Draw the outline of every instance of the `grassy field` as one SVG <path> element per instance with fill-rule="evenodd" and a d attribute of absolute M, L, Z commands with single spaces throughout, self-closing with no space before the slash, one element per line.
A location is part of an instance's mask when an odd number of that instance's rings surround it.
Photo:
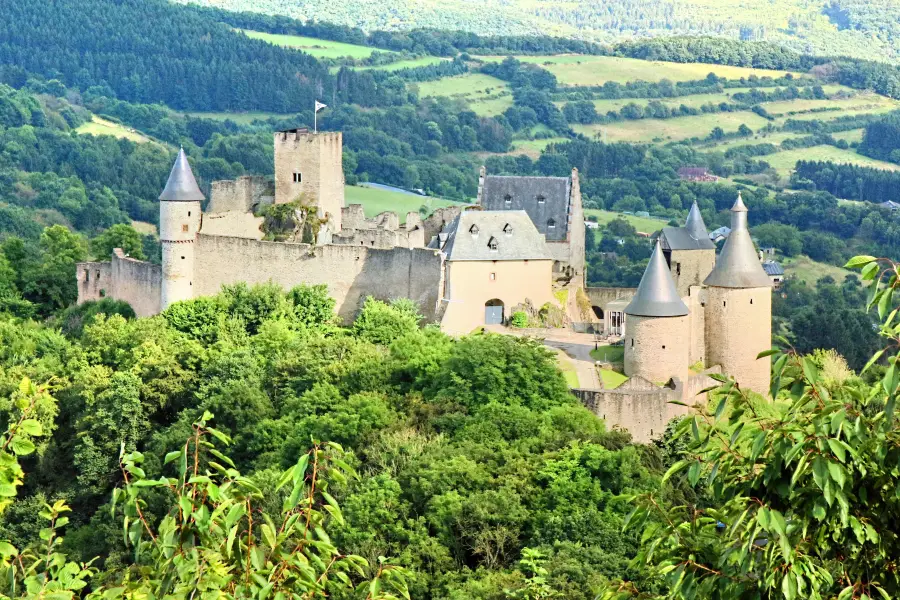
<path fill-rule="evenodd" d="M 405 222 L 406 214 L 410 212 L 416 212 L 424 204 L 428 209 L 429 213 L 438 208 L 458 204 L 452 201 L 426 197 L 359 186 L 345 186 L 345 204 L 362 204 L 366 216 L 371 218 L 385 211 L 392 211 L 398 213 L 401 223 Z"/>
<path fill-rule="evenodd" d="M 276 45 L 298 49 L 319 58 L 342 58 L 347 57 L 355 59 L 368 58 L 376 49 L 374 48 L 301 36 L 274 34 L 245 30 L 240 30 L 249 37 L 262 40 Z M 379 50 L 383 52 L 389 51 Z"/>
<path fill-rule="evenodd" d="M 383 65 L 368 67 L 358 67 L 357 70 L 365 70 L 370 69 L 388 71 L 394 71 L 406 68 L 412 68 L 426 66 L 442 62 L 449 59 L 439 57 L 429 56 L 407 60 L 403 60 Z"/>
<path fill-rule="evenodd" d="M 155 224 L 147 222 L 132 220 L 131 225 L 135 230 L 142 234 L 147 235 L 157 235 L 157 228 Z"/>
<path fill-rule="evenodd" d="M 568 141 L 569 138 L 557 137 L 534 140 L 513 140 L 510 153 L 527 155 L 535 159 L 539 157 L 544 148 L 551 143 L 560 143 Z"/>
<path fill-rule="evenodd" d="M 792 113 L 803 113 L 820 109 L 840 109 L 844 115 L 844 111 L 877 112 L 885 109 L 890 110 L 900 107 L 900 102 L 884 97 L 871 94 L 865 94 L 851 98 L 819 99 L 800 99 L 763 103 L 763 107 L 773 116 L 783 115 L 788 116 Z M 828 115 L 829 111 L 820 114 Z"/>
<path fill-rule="evenodd" d="M 105 135 L 127 139 L 139 143 L 143 143 L 152 141 L 151 139 L 132 128 L 112 122 L 94 115 L 91 121 L 81 125 L 74 130 L 80 134 L 86 134 L 98 136 Z"/>
<path fill-rule="evenodd" d="M 602 225 L 616 218 L 620 217 L 624 219 L 634 226 L 639 232 L 648 233 L 652 233 L 659 230 L 666 225 L 667 221 L 662 220 L 631 215 L 624 215 L 611 211 L 592 209 L 585 209 L 585 213 L 586 217 L 592 216 L 597 218 L 597 222 Z"/>
<path fill-rule="evenodd" d="M 562 85 L 572 86 L 587 85 L 601 85 L 609 80 L 624 83 L 637 80 L 656 81 L 666 78 L 675 81 L 685 81 L 702 79 L 712 72 L 721 77 L 732 79 L 738 79 L 752 75 L 778 77 L 784 75 L 785 71 L 778 71 L 696 63 L 676 63 L 604 56 L 571 55 L 559 56 L 532 56 L 516 57 L 523 61 L 538 64 L 555 74 Z M 506 57 L 489 56 L 480 58 L 491 61 L 500 61 Z"/>
<path fill-rule="evenodd" d="M 573 125 L 573 130 L 593 139 L 601 139 L 608 142 L 659 142 L 683 140 L 694 137 L 705 138 L 717 126 L 723 128 L 727 134 L 736 131 L 742 123 L 754 130 L 764 126 L 769 122 L 765 119 L 749 111 L 737 111 L 739 112 L 708 114 L 668 119 L 647 119 L 624 121 L 609 124 Z"/>
<path fill-rule="evenodd" d="M 849 143 L 856 142 L 861 142 L 863 137 L 864 129 L 855 129 L 847 131 L 834 133 L 831 135 L 836 139 L 841 139 L 845 140 Z"/>
<path fill-rule="evenodd" d="M 466 100 L 473 111 L 482 116 L 490 116 L 500 114 L 513 104 L 511 95 L 505 82 L 499 79 L 480 73 L 470 73 L 463 75 L 418 83 L 419 96 L 423 98 L 438 96 L 444 96 Z"/>
<path fill-rule="evenodd" d="M 831 161 L 841 164 L 854 164 L 862 166 L 888 170 L 900 170 L 900 165 L 874 159 L 861 155 L 850 149 L 844 150 L 828 145 L 779 152 L 759 158 L 766 161 L 784 177 L 789 177 L 798 160 L 819 161 Z"/>
<path fill-rule="evenodd" d="M 806 256 L 800 256 L 792 258 L 785 258 L 780 262 L 784 268 L 786 277 L 794 277 L 810 286 L 815 286 L 816 282 L 823 277 L 830 276 L 838 283 L 842 283 L 846 276 L 853 273 L 849 270 L 824 263 L 814 261 Z"/>

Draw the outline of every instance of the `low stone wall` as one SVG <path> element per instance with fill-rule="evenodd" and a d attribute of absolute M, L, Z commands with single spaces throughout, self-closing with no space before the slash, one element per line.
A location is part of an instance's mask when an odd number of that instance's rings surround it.
<path fill-rule="evenodd" d="M 628 430 L 636 442 L 648 443 L 663 436 L 668 423 L 673 419 L 690 413 L 690 408 L 672 402 L 683 402 L 690 406 L 706 404 L 706 395 L 699 392 L 717 383 L 708 375 L 719 371 L 719 368 L 711 368 L 700 374 L 691 374 L 685 385 L 674 379 L 669 385 L 660 387 L 640 377 L 633 377 L 617 388 L 609 390 L 573 389 L 572 392 L 584 406 L 606 422 L 609 428 L 616 427 Z"/>
<path fill-rule="evenodd" d="M 621 299 L 632 299 L 638 289 L 634 288 L 602 287 L 586 287 L 585 291 L 590 299 L 592 306 L 597 306 L 605 310 L 607 303 Z"/>
<path fill-rule="evenodd" d="M 583 405 L 605 421 L 608 428 L 618 427 L 628 430 L 636 442 L 647 443 L 662 436 L 670 419 L 669 412 L 670 402 L 681 399 L 681 391 L 670 387 L 659 387 L 636 376 L 615 389 L 607 390 L 573 389 L 572 393 L 580 400 Z"/>
<path fill-rule="evenodd" d="M 95 262 L 79 263 L 76 268 L 76 274 L 78 285 L 78 304 L 108 298 L 124 301 L 130 304 L 138 317 L 151 316 L 160 313 L 161 287 L 161 267 L 148 262 L 136 260 L 125 256 L 121 249 L 115 249 L 110 262 Z"/>
<path fill-rule="evenodd" d="M 345 322 L 351 321 L 368 295 L 387 300 L 401 297 L 409 298 L 416 302 L 428 322 L 434 322 L 439 318 L 442 284 L 443 260 L 437 251 L 421 248 L 372 249 L 362 245 L 341 245 L 313 246 L 302 244 L 268 242 L 232 237 L 200 235 L 196 244 L 194 291 L 195 297 L 215 295 L 223 285 L 242 282 L 252 285 L 271 281 L 287 289 L 300 284 L 327 284 L 330 295 L 337 301 L 336 311 Z"/>

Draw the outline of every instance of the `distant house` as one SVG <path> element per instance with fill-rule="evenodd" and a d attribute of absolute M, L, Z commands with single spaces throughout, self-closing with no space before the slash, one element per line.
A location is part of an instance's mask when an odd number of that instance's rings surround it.
<path fill-rule="evenodd" d="M 718 243 L 722 240 L 727 239 L 730 234 L 731 230 L 728 226 L 723 226 L 709 233 L 709 237 L 714 243 Z"/>
<path fill-rule="evenodd" d="M 599 227 L 599 223 L 598 222 L 590 221 L 585 221 L 585 224 L 586 228 L 595 230 L 600 228 Z"/>
<path fill-rule="evenodd" d="M 714 182 L 718 181 L 718 177 L 709 172 L 709 169 L 705 167 L 683 167 L 678 170 L 678 175 L 681 180 L 695 182 Z"/>
<path fill-rule="evenodd" d="M 762 267 L 772 282 L 775 289 L 779 289 L 784 281 L 784 275 L 785 275 L 783 267 L 777 262 L 773 260 L 769 260 L 762 262 Z"/>
<path fill-rule="evenodd" d="M 892 211 L 900 210 L 900 203 L 889 200 L 878 204 L 884 208 L 886 208 Z"/>

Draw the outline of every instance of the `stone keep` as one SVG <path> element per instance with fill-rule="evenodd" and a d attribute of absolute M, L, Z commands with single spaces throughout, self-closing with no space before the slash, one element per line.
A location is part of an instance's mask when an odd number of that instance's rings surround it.
<path fill-rule="evenodd" d="M 640 376 L 653 383 L 664 383 L 674 377 L 685 383 L 688 377 L 689 357 L 689 310 L 679 296 L 658 240 L 635 296 L 626 308 L 624 362 L 625 374 L 630 377 Z"/>
<path fill-rule="evenodd" d="M 707 288 L 705 315 L 707 365 L 721 365 L 723 372 L 732 376 L 742 386 L 763 394 L 767 393 L 770 383 L 770 362 L 768 358 L 756 359 L 759 353 L 771 348 L 771 282 L 759 262 L 747 225 L 747 210 L 739 193 L 732 210 L 732 229 L 713 270 L 703 283 Z"/>
<path fill-rule="evenodd" d="M 183 149 L 181 149 L 172 168 L 165 188 L 160 196 L 160 238 L 162 249 L 161 309 L 165 310 L 172 303 L 193 298 L 193 285 L 196 236 L 201 226 L 201 202 L 205 199 L 197 184 Z"/>
<path fill-rule="evenodd" d="M 341 210 L 344 206 L 344 179 L 342 163 L 342 134 L 338 132 L 326 132 L 314 133 L 301 129 L 276 132 L 274 136 L 275 179 L 275 204 L 290 203 L 304 194 L 307 203 L 318 206 L 318 219 L 329 219 L 331 232 L 336 233 L 341 230 Z"/>

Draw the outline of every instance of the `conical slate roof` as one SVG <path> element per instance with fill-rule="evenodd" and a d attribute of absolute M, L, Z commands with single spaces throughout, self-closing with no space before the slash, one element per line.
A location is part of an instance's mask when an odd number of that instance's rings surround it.
<path fill-rule="evenodd" d="M 685 224 L 685 228 L 692 237 L 699 240 L 700 239 L 708 240 L 709 238 L 708 232 L 696 201 L 695 200 L 690 210 Z"/>
<path fill-rule="evenodd" d="M 743 201 L 739 192 L 738 197 L 732 209 L 732 230 L 726 241 L 713 269 L 704 282 L 705 286 L 730 288 L 749 288 L 768 287 L 772 285 L 759 260 L 747 226 L 747 214 L 748 210 Z"/>
<path fill-rule="evenodd" d="M 685 316 L 689 312 L 687 307 L 679 296 L 658 240 L 642 278 L 635 296 L 623 311 L 629 315 L 656 317 L 666 317 Z"/>
<path fill-rule="evenodd" d="M 183 148 L 181 148 L 170 173 L 166 186 L 159 198 L 162 201 L 203 201 L 204 197 L 197 184 L 189 164 Z"/>

